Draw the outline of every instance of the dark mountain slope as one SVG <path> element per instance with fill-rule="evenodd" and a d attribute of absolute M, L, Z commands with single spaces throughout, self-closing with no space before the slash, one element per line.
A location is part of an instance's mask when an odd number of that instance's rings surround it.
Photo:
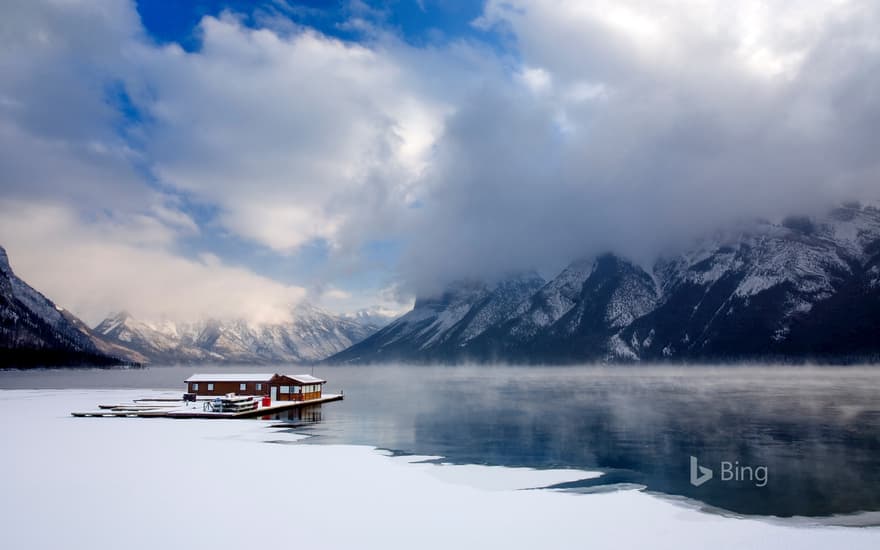
<path fill-rule="evenodd" d="M 22 367 L 68 365 L 112 365 L 124 362 L 125 353 L 115 353 L 113 349 L 102 350 L 93 340 L 82 321 L 58 307 L 51 301 L 18 278 L 11 269 L 5 249 L 0 246 L 0 367 Z"/>

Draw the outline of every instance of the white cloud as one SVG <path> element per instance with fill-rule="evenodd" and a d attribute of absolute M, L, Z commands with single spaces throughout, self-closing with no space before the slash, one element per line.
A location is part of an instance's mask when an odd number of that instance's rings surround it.
<path fill-rule="evenodd" d="M 59 205 L 1 201 L 0 206 L 0 235 L 11 236 L 6 246 L 13 269 L 22 278 L 59 304 L 81 316 L 89 323 L 96 324 L 108 313 L 108 303 L 144 319 L 171 318 L 181 320 L 193 320 L 205 317 L 230 318 L 245 316 L 255 321 L 271 322 L 289 319 L 290 307 L 305 296 L 304 289 L 279 283 L 257 275 L 244 268 L 227 265 L 214 256 L 204 255 L 196 259 L 187 259 L 175 254 L 164 246 L 169 240 L 166 229 L 147 219 L 83 221 L 70 209 Z"/>
<path fill-rule="evenodd" d="M 369 207 L 371 216 L 403 207 L 408 187 L 424 167 L 424 156 L 441 128 L 444 105 L 439 98 L 419 93 L 419 77 L 393 50 L 405 46 L 395 43 L 368 46 L 344 43 L 307 29 L 281 35 L 267 29 L 249 29 L 229 15 L 219 18 L 206 17 L 200 24 L 202 49 L 190 54 L 174 46 L 161 49 L 142 47 L 130 60 L 144 72 L 131 82 L 146 87 L 139 103 L 156 118 L 147 134 L 147 149 L 152 167 L 163 183 L 221 208 L 220 222 L 235 233 L 282 252 L 289 252 L 315 239 L 325 239 L 333 244 L 346 239 L 345 224 Z"/>
<path fill-rule="evenodd" d="M 393 285 L 376 291 L 369 289 L 356 289 L 346 290 L 335 287 L 330 287 L 322 290 L 319 296 L 314 297 L 315 301 L 323 307 L 334 312 L 351 316 L 370 317 L 387 320 L 401 315 L 412 308 L 414 301 L 413 296 L 406 294 L 401 294 L 397 286 Z"/>
<path fill-rule="evenodd" d="M 353 295 L 349 292 L 338 288 L 333 287 L 323 290 L 321 298 L 331 300 L 349 300 Z"/>
<path fill-rule="evenodd" d="M 532 93 L 539 94 L 549 91 L 552 85 L 552 80 L 550 74 L 540 67 L 523 67 L 517 75 L 523 83 Z"/>
<path fill-rule="evenodd" d="M 267 318 L 303 296 L 303 288 L 279 283 L 205 254 L 186 257 L 177 245 L 184 238 L 204 232 L 180 202 L 177 192 L 219 213 L 206 230 L 216 231 L 218 222 L 227 233 L 285 252 L 318 238 L 340 247 L 342 225 L 362 218 L 361 228 L 408 196 L 404 189 L 423 166 L 422 158 L 439 126 L 440 108 L 411 90 L 395 60 L 366 47 L 348 45 L 304 29 L 256 30 L 243 27 L 231 16 L 203 21 L 204 48 L 188 54 L 176 46 L 158 47 L 145 38 L 132 3 L 91 1 L 76 5 L 35 2 L 9 9 L 0 25 L 0 182 L 4 213 L 0 235 L 22 277 L 91 322 L 115 308 L 146 317 L 241 316 Z M 142 120 L 127 120 L 120 114 L 114 93 L 128 92 Z M 150 181 L 150 171 L 161 178 L 158 187 Z M 367 235 L 354 231 L 354 242 Z"/>

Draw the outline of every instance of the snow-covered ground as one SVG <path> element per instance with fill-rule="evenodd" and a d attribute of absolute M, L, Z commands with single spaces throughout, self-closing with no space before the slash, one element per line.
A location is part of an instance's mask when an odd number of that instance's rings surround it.
<path fill-rule="evenodd" d="M 595 476 L 592 472 L 450 465 L 420 462 L 426 457 L 395 457 L 370 447 L 296 444 L 303 436 L 253 420 L 185 420 L 69 417 L 70 410 L 89 410 L 99 403 L 121 402 L 158 393 L 112 390 L 0 391 L 2 499 L 0 503 L 0 539 L 4 548 L 116 549 L 289 547 L 310 548 L 677 548 L 880 548 L 880 529 L 833 527 L 733 518 L 710 514 L 635 490 L 588 494 L 548 490 L 523 490 Z"/>

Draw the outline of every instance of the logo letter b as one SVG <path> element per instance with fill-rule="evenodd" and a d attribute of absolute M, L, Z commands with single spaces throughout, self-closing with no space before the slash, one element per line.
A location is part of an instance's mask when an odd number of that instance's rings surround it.
<path fill-rule="evenodd" d="M 712 479 L 713 473 L 711 469 L 699 465 L 696 457 L 690 455 L 690 482 L 693 486 L 698 487 Z"/>

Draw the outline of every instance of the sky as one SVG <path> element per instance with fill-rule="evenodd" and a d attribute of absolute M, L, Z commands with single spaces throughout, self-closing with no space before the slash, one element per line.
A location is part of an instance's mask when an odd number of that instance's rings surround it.
<path fill-rule="evenodd" d="M 374 307 L 390 314 L 407 310 L 416 295 L 432 294 L 458 278 L 494 279 L 529 268 L 550 276 L 574 259 L 610 251 L 644 264 L 686 246 L 694 238 L 739 220 L 815 213 L 842 201 L 876 199 L 880 142 L 880 4 L 869 0 L 830 0 L 825 2 L 688 0 L 498 1 L 407 0 L 134 2 L 125 0 L 37 0 L 4 3 L 0 20 L 0 240 L 19 276 L 93 325 L 118 309 L 142 318 L 244 317 L 269 321 L 288 315 L 290 305 L 305 299 L 339 313 Z"/>

